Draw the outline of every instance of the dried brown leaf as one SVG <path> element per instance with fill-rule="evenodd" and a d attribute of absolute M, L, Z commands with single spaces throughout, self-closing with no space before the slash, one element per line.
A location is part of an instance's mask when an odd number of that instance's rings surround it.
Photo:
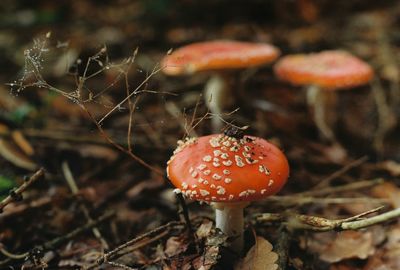
<path fill-rule="evenodd" d="M 16 166 L 24 169 L 33 171 L 36 170 L 37 166 L 33 161 L 28 158 L 25 154 L 20 151 L 14 146 L 11 144 L 0 138 L 0 155 L 5 159 L 12 163 Z"/>
<path fill-rule="evenodd" d="M 205 238 L 209 236 L 210 236 L 213 227 L 213 223 L 209 220 L 206 220 L 200 225 L 196 232 L 197 237 L 200 239 Z"/>
<path fill-rule="evenodd" d="M 383 169 L 386 170 L 393 176 L 400 176 L 400 163 L 396 162 L 392 160 L 386 160 L 388 161 L 384 161 L 378 164 L 378 168 L 379 167 Z"/>
<path fill-rule="evenodd" d="M 203 255 L 199 257 L 198 257 L 193 261 L 193 265 L 195 269 L 202 270 L 209 270 L 213 268 L 213 266 L 217 264 L 220 256 L 220 247 L 218 246 L 207 246 Z"/>
<path fill-rule="evenodd" d="M 161 187 L 165 184 L 162 178 L 156 177 L 148 179 L 147 179 L 139 183 L 133 187 L 128 190 L 126 194 L 128 198 L 133 198 L 140 195 L 140 193 L 141 193 L 146 190 L 151 190 L 156 189 Z"/>
<path fill-rule="evenodd" d="M 9 130 L 9 128 L 5 125 L 0 123 L 0 133 L 1 135 L 6 134 L 8 134 Z"/>
<path fill-rule="evenodd" d="M 329 270 L 359 270 L 359 268 L 354 266 L 344 265 L 340 264 L 338 265 L 334 265 L 330 266 Z"/>
<path fill-rule="evenodd" d="M 400 225 L 398 224 L 388 230 L 387 235 L 387 240 L 384 246 L 375 254 L 369 259 L 363 270 L 396 270 L 400 269 Z"/>
<path fill-rule="evenodd" d="M 272 251 L 272 244 L 267 240 L 262 237 L 257 236 L 255 245 L 249 250 L 245 258 L 237 263 L 234 269 L 237 270 L 277 270 L 279 266 L 275 263 L 278 259 L 278 255 Z"/>
<path fill-rule="evenodd" d="M 394 184 L 389 182 L 384 183 L 374 187 L 371 192 L 374 197 L 376 197 L 384 199 L 388 199 L 391 205 L 395 208 L 396 208 L 400 207 L 400 188 L 398 187 Z"/>
<path fill-rule="evenodd" d="M 345 259 L 354 258 L 366 259 L 370 255 L 374 254 L 375 250 L 372 233 L 368 231 L 369 232 L 351 231 L 344 231 L 336 235 L 336 238 L 321 251 L 320 258 L 323 260 L 331 263 L 338 262 Z"/>
<path fill-rule="evenodd" d="M 25 137 L 19 130 L 16 130 L 12 132 L 11 135 L 16 145 L 27 155 L 32 156 L 34 153 L 34 149 Z"/>
<path fill-rule="evenodd" d="M 82 157 L 86 157 L 84 158 L 90 157 L 99 159 L 103 159 L 111 162 L 115 160 L 118 156 L 118 153 L 113 149 L 107 146 L 97 145 L 92 144 L 90 145 L 81 145 L 78 149 L 78 150 Z"/>
<path fill-rule="evenodd" d="M 168 257 L 171 257 L 179 254 L 187 250 L 188 245 L 187 243 L 187 239 L 186 239 L 183 237 L 172 236 L 167 240 L 164 252 Z"/>

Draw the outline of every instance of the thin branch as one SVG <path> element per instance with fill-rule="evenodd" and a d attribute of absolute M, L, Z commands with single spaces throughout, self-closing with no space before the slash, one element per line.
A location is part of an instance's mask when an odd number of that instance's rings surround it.
<path fill-rule="evenodd" d="M 112 266 L 117 267 L 121 269 L 130 270 L 137 270 L 140 268 L 132 268 L 128 266 L 118 263 L 114 262 L 107 262 L 107 264 Z"/>
<path fill-rule="evenodd" d="M 59 237 L 57 237 L 45 243 L 34 248 L 35 249 L 45 250 L 49 250 L 54 248 L 66 242 L 75 237 L 81 233 L 99 224 L 112 217 L 115 213 L 111 211 L 109 211 L 104 214 L 96 219 L 96 220 L 89 222 L 82 226 L 77 228 L 70 232 Z M 18 259 L 22 259 L 28 257 L 31 252 L 33 249 L 29 251 L 24 253 L 18 254 L 11 254 L 14 256 L 0 262 L 0 266 L 3 266 L 8 264 L 13 260 Z M 3 254 L 5 254 L 3 249 Z"/>
<path fill-rule="evenodd" d="M 177 120 L 180 125 L 185 131 L 185 138 L 186 136 L 193 137 L 197 137 L 197 135 L 194 129 L 188 126 L 185 116 L 182 113 L 176 104 L 172 101 L 169 101 L 165 103 L 165 108 L 167 112 Z"/>
<path fill-rule="evenodd" d="M 44 173 L 44 168 L 41 168 L 36 172 L 20 186 L 17 188 L 10 191 L 10 195 L 8 196 L 0 202 L 0 212 L 2 212 L 5 206 L 14 201 L 22 200 L 22 193 L 31 185 L 38 180 L 43 177 Z"/>
<path fill-rule="evenodd" d="M 126 149 L 122 146 L 114 141 L 104 130 L 100 124 L 100 123 L 96 121 L 96 120 L 84 104 L 79 104 L 81 108 L 85 111 L 96 126 L 100 133 L 100 134 L 103 138 L 117 149 L 131 157 L 131 158 L 139 163 L 145 167 L 158 174 L 159 175 L 164 175 L 164 172 L 155 167 L 154 167 L 150 165 L 142 159 L 137 156 L 130 151 Z"/>
<path fill-rule="evenodd" d="M 335 187 L 330 187 L 319 189 L 315 189 L 286 196 L 271 196 L 266 199 L 266 201 L 272 201 L 284 205 L 300 205 L 312 203 L 327 204 L 359 203 L 371 202 L 382 203 L 387 203 L 388 201 L 384 199 L 376 199 L 367 197 L 349 198 L 318 198 L 318 196 L 323 196 L 332 194 L 336 193 L 340 193 L 367 188 L 380 184 L 384 182 L 384 180 L 380 178 L 377 179 L 360 181 Z"/>
<path fill-rule="evenodd" d="M 130 247 L 135 246 L 135 250 L 137 248 L 137 244 L 146 239 L 150 238 L 158 240 L 162 234 L 162 238 L 163 237 L 174 228 L 180 227 L 183 225 L 181 222 L 173 221 L 166 224 L 156 228 L 131 240 L 128 241 L 117 247 L 109 252 L 104 254 L 98 259 L 97 263 L 89 266 L 85 268 L 86 270 L 93 269 L 101 265 L 110 261 L 110 260 L 117 259 L 127 253 L 122 252 Z M 128 251 L 132 251 L 131 247 Z M 140 243 L 139 246 L 143 246 Z"/>
<path fill-rule="evenodd" d="M 135 111 L 136 106 L 140 99 L 140 96 L 138 96 L 132 104 L 132 102 L 129 98 L 129 118 L 127 134 L 127 141 L 128 151 L 131 152 L 132 152 L 132 129 L 133 119 L 133 115 Z M 129 95 L 129 92 L 128 93 Z"/>
<path fill-rule="evenodd" d="M 77 143 L 81 143 L 103 145 L 110 145 L 104 138 L 101 138 L 92 134 L 87 134 L 82 132 L 76 131 L 73 133 L 69 131 L 68 132 L 60 130 L 50 130 L 28 129 L 24 129 L 20 131 L 26 136 L 30 138 L 52 140 L 58 140 Z M 119 135 L 115 140 L 116 143 L 126 146 L 126 138 L 121 139 Z M 144 145 L 146 144 L 146 140 L 140 137 L 137 137 L 136 140 L 137 143 Z M 11 133 L 3 133 L 5 134 L 0 134 L 0 137 L 10 138 Z"/>
<path fill-rule="evenodd" d="M 392 219 L 400 217 L 400 208 L 395 209 L 369 218 L 362 218 L 365 216 L 378 211 L 383 207 L 380 207 L 373 209 L 351 217 L 344 219 L 333 220 L 320 217 L 288 213 L 284 214 L 268 214 L 270 213 L 255 215 L 256 222 L 285 222 L 288 229 L 291 230 L 300 230 L 325 231 L 329 231 L 334 230 L 338 231 L 347 230 L 357 230 L 388 221 Z"/>
<path fill-rule="evenodd" d="M 362 157 L 355 160 L 344 166 L 340 169 L 336 171 L 327 177 L 323 179 L 316 185 L 312 188 L 313 190 L 315 189 L 319 190 L 318 189 L 325 187 L 329 185 L 331 181 L 343 175 L 351 169 L 359 166 L 364 163 L 368 160 L 368 156 L 362 156 Z"/>
<path fill-rule="evenodd" d="M 277 204 L 286 206 L 291 205 L 319 204 L 350 204 L 359 203 L 366 204 L 364 203 L 388 204 L 389 200 L 385 199 L 381 199 L 366 197 L 350 197 L 328 198 L 322 198 L 307 196 L 308 197 L 292 196 L 271 196 L 266 200 Z"/>
<path fill-rule="evenodd" d="M 77 195 L 79 191 L 79 189 L 77 185 L 74 177 L 67 161 L 63 161 L 65 162 L 62 162 L 62 169 L 64 176 L 71 191 L 73 195 Z M 92 229 L 93 235 L 99 240 L 101 244 L 104 249 L 109 249 L 108 243 L 106 241 L 102 236 L 101 232 L 98 228 L 94 226 Z M 83 203 L 79 202 L 79 205 L 81 210 L 84 214 L 88 222 L 92 222 L 93 221 L 92 217 L 91 217 L 88 209 Z"/>
<path fill-rule="evenodd" d="M 339 193 L 347 191 L 357 190 L 365 188 L 368 188 L 376 185 L 381 184 L 385 181 L 381 178 L 377 178 L 377 179 L 359 181 L 348 184 L 343 185 L 334 187 L 329 187 L 317 189 L 312 189 L 312 190 L 294 194 L 292 195 L 297 197 L 302 196 L 321 196 L 330 194 L 335 193 Z"/>
<path fill-rule="evenodd" d="M 189 131 L 188 133 L 192 131 L 193 129 L 194 131 L 194 124 L 196 117 L 202 95 L 199 95 L 195 105 L 191 120 L 189 126 Z"/>
<path fill-rule="evenodd" d="M 0 252 L 5 256 L 10 259 L 19 260 L 24 259 L 29 253 L 16 254 L 9 252 L 11 251 L 6 250 L 3 244 L 0 244 Z M 1 261 L 0 264 L 1 266 Z"/>
<path fill-rule="evenodd" d="M 135 90 L 131 92 L 131 93 L 115 106 L 101 118 L 98 122 L 100 124 L 112 113 L 118 108 L 119 108 L 133 96 L 134 95 L 139 93 L 137 91 L 150 80 L 153 76 L 159 72 L 162 68 L 157 68 L 155 67 L 149 75 L 137 86 Z"/>
<path fill-rule="evenodd" d="M 94 220 L 89 222 L 82 226 L 60 237 L 54 239 L 50 241 L 43 244 L 43 248 L 46 249 L 50 249 L 63 243 L 73 238 L 79 234 L 99 224 L 112 217 L 116 213 L 113 211 L 109 211 Z"/>
<path fill-rule="evenodd" d="M 385 222 L 392 219 L 400 217 L 400 207 L 395 209 L 387 212 L 373 217 L 361 220 L 349 222 L 345 222 L 341 224 L 341 229 L 346 230 L 355 230 L 367 227 L 384 222 Z"/>
<path fill-rule="evenodd" d="M 129 118 L 127 135 L 127 139 L 128 151 L 132 152 L 131 137 L 132 129 L 133 115 L 136 105 L 139 100 L 139 96 L 135 101 L 133 104 L 130 97 L 128 100 L 129 114 Z M 128 65 L 124 72 L 125 83 L 126 93 L 128 97 L 130 94 L 130 86 L 128 78 L 128 74 L 131 67 L 135 60 L 136 56 L 138 52 L 138 48 L 136 48 L 134 52 L 132 57 L 129 58 Z"/>

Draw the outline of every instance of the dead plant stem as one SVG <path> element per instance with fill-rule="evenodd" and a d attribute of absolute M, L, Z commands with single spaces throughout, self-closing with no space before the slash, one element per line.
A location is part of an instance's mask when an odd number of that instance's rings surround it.
<path fill-rule="evenodd" d="M 122 146 L 114 141 L 104 130 L 100 124 L 93 116 L 84 104 L 80 104 L 80 107 L 85 111 L 96 126 L 99 131 L 101 136 L 108 142 L 117 149 L 131 157 L 131 158 L 152 171 L 160 175 L 164 175 L 164 173 L 160 170 L 150 165 L 142 159 L 137 156 L 130 151 L 126 149 Z"/>
<path fill-rule="evenodd" d="M 332 182 L 331 181 L 343 175 L 347 172 L 353 168 L 357 167 L 364 163 L 368 160 L 368 156 L 362 156 L 362 157 L 355 160 L 344 166 L 340 169 L 336 171 L 327 177 L 321 180 L 318 184 L 313 187 L 313 190 L 318 190 L 325 187 L 330 186 L 328 185 Z"/>
<path fill-rule="evenodd" d="M 65 162 L 62 162 L 62 170 L 65 178 L 69 187 L 70 188 L 73 195 L 77 195 L 79 191 L 79 189 L 77 185 L 74 177 L 67 161 L 63 161 Z M 102 235 L 99 229 L 95 226 L 92 229 L 93 234 L 99 241 L 104 249 L 107 250 L 109 249 L 108 243 L 106 241 L 102 236 Z M 91 217 L 88 209 L 85 205 L 80 202 L 79 205 L 80 209 L 84 214 L 88 222 L 92 222 L 93 221 L 92 217 Z"/>
<path fill-rule="evenodd" d="M 72 231 L 59 237 L 57 237 L 41 245 L 36 247 L 36 248 L 44 250 L 47 250 L 52 249 L 62 244 L 75 237 L 81 233 L 101 223 L 110 218 L 114 215 L 114 212 L 110 211 L 97 218 L 97 219 L 87 223 L 84 225 L 75 229 Z M 28 257 L 31 252 L 32 251 L 29 251 L 24 253 L 18 254 L 13 254 L 14 256 L 13 257 L 9 257 L 6 259 L 2 261 L 0 261 L 0 267 L 1 267 L 8 264 L 13 260 L 18 259 L 22 259 Z"/>
<path fill-rule="evenodd" d="M 392 219 L 400 217 L 400 208 L 395 209 L 369 218 L 363 218 L 367 215 L 379 211 L 382 207 L 376 208 L 351 217 L 344 219 L 333 220 L 320 217 L 288 213 L 282 214 L 267 214 L 256 215 L 255 218 L 257 222 L 285 222 L 288 229 L 291 230 L 300 230 L 325 231 L 329 231 L 334 230 L 338 231 L 347 230 L 357 230 L 388 221 Z"/>
<path fill-rule="evenodd" d="M 378 179 L 367 180 L 363 180 L 347 184 L 334 187 L 329 187 L 317 189 L 313 189 L 309 191 L 302 192 L 291 195 L 294 196 L 299 197 L 302 196 L 302 197 L 309 196 L 323 196 L 328 194 L 337 193 L 348 191 L 356 190 L 371 187 L 382 183 L 385 181 L 381 178 L 376 178 Z"/>
<path fill-rule="evenodd" d="M 155 241 L 158 240 L 160 235 L 164 236 L 173 229 L 181 226 L 182 224 L 181 222 L 173 221 L 166 224 L 156 228 L 135 238 L 124 243 L 114 249 L 103 255 L 101 257 L 96 264 L 91 265 L 85 268 L 86 270 L 93 269 L 105 263 L 118 258 L 127 253 L 122 252 L 130 247 L 135 246 L 134 249 L 138 248 L 142 246 L 140 242 L 150 238 Z M 145 243 L 147 244 L 154 241 L 148 241 Z M 129 250 L 130 251 L 134 250 L 131 247 Z"/>

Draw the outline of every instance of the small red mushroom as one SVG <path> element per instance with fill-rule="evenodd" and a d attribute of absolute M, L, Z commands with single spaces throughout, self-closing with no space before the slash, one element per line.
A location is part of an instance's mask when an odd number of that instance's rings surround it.
<path fill-rule="evenodd" d="M 231 246 L 234 251 L 241 253 L 243 245 L 243 209 L 252 201 L 259 200 L 276 193 L 283 187 L 287 180 L 289 172 L 289 166 L 286 157 L 276 146 L 261 138 L 250 136 L 231 136 L 223 134 L 216 134 L 195 138 L 188 138 L 184 141 L 179 141 L 178 146 L 168 163 L 167 170 L 168 177 L 178 192 L 191 199 L 210 203 L 214 206 L 216 213 L 216 227 L 229 236 L 235 238 Z"/>
<path fill-rule="evenodd" d="M 215 132 L 220 132 L 222 122 L 220 118 L 223 108 L 232 95 L 229 86 L 229 82 L 230 76 L 227 76 L 229 70 L 239 69 L 257 66 L 264 64 L 270 63 L 276 59 L 280 54 L 280 50 L 273 46 L 268 44 L 221 40 L 194 43 L 180 48 L 165 57 L 162 62 L 163 72 L 168 75 L 179 75 L 192 74 L 205 71 L 212 72 L 213 76 L 209 80 L 206 85 L 204 91 L 205 102 L 213 115 L 212 121 L 212 125 Z"/>
<path fill-rule="evenodd" d="M 323 136 L 329 140 L 334 142 L 335 138 L 333 131 L 326 122 L 326 108 L 329 104 L 329 102 L 334 100 L 334 90 L 340 90 L 351 89 L 368 83 L 374 77 L 374 72 L 369 64 L 354 56 L 347 52 L 338 50 L 330 50 L 317 53 L 289 55 L 282 58 L 278 61 L 274 67 L 275 74 L 282 80 L 286 81 L 295 85 L 301 85 L 308 86 L 307 93 L 307 102 L 314 110 L 313 114 L 315 123 Z"/>

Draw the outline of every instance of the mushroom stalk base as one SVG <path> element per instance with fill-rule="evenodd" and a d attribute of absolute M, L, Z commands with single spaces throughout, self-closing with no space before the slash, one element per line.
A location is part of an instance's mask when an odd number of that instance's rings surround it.
<path fill-rule="evenodd" d="M 244 220 L 243 209 L 249 204 L 246 202 L 244 203 L 226 203 L 228 204 L 221 203 L 217 203 L 213 205 L 215 209 L 216 221 L 216 228 L 220 229 L 222 232 L 232 239 L 229 244 L 229 247 L 234 251 L 240 255 L 242 255 L 244 240 L 243 236 L 244 226 Z"/>
<path fill-rule="evenodd" d="M 327 118 L 333 118 L 326 115 L 329 113 L 333 113 L 330 107 L 334 107 L 335 99 L 334 93 L 330 90 L 324 90 L 317 86 L 313 85 L 308 87 L 307 92 L 307 103 L 311 108 L 314 121 L 319 131 L 323 138 L 331 142 L 335 142 L 336 140 L 333 130 L 328 122 L 332 122 Z"/>

